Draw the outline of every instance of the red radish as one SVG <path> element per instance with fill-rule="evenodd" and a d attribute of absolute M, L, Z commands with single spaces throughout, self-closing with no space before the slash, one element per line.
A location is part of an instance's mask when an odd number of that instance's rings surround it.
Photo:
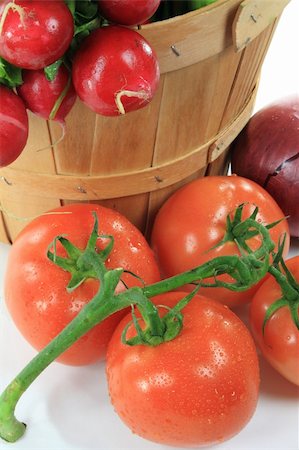
<path fill-rule="evenodd" d="M 0 96 L 1 100 L 0 105 L 0 167 L 6 166 L 12 163 L 20 155 L 26 144 L 28 136 L 28 118 L 25 106 L 21 98 L 15 94 L 12 90 L 0 84 Z"/>
<path fill-rule="evenodd" d="M 149 103 L 157 89 L 159 82 L 159 67 L 156 54 L 146 40 L 137 32 L 128 28 L 117 26 L 107 26 L 96 30 L 86 38 L 75 55 L 73 63 L 73 82 L 78 95 L 87 106 L 97 113 L 107 116 L 115 116 L 144 107 Z"/>
<path fill-rule="evenodd" d="M 66 52 L 73 38 L 74 28 L 73 18 L 70 11 L 64 2 L 60 0 L 56 1 L 46 1 L 22 0 L 6 1 L 0 7 L 0 56 L 15 66 L 33 70 L 43 68 L 51 64 L 60 58 Z"/>
<path fill-rule="evenodd" d="M 29 110 L 45 119 L 52 119 L 60 122 L 64 121 L 65 117 L 71 109 L 76 99 L 76 93 L 73 86 L 70 75 L 67 69 L 62 64 L 59 68 L 53 81 L 49 81 L 46 77 L 43 69 L 35 71 L 23 70 L 23 84 L 16 89 L 23 100 L 26 106 Z"/>
<path fill-rule="evenodd" d="M 253 180 L 265 188 L 273 197 L 288 217 L 291 235 L 299 238 L 299 111 L 299 95 L 292 95 L 284 99 L 280 99 L 258 111 L 250 120 L 234 142 L 232 149 L 232 171 L 239 175 Z"/>
<path fill-rule="evenodd" d="M 130 26 L 142 24 L 146 22 L 155 13 L 159 6 L 161 0 L 99 0 L 99 8 L 100 12 L 106 19 L 110 21 L 118 24 Z"/>

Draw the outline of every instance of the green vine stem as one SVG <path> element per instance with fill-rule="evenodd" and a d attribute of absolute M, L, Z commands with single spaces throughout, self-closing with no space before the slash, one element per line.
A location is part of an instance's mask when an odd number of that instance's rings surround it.
<path fill-rule="evenodd" d="M 285 263 L 281 257 L 280 264 L 269 266 L 268 272 L 274 277 L 276 281 L 279 285 L 282 293 L 282 296 L 270 305 L 265 314 L 263 325 L 263 334 L 268 321 L 276 311 L 283 307 L 288 307 L 293 321 L 299 331 L 299 285 L 291 273 L 288 269 Z"/>
<path fill-rule="evenodd" d="M 267 227 L 255 221 L 253 216 L 241 221 L 242 205 L 237 209 L 235 215 L 234 226 L 231 230 L 232 237 L 238 244 L 241 250 L 241 256 L 234 255 L 215 258 L 191 270 L 148 286 L 131 288 L 115 295 L 115 289 L 125 271 L 121 268 L 107 270 L 105 263 L 113 247 L 113 237 L 108 235 L 108 245 L 100 252 L 95 251 L 95 245 L 98 238 L 98 224 L 96 215 L 92 233 L 85 249 L 81 250 L 73 245 L 63 236 L 58 236 L 49 248 L 48 257 L 57 265 L 71 273 L 71 280 L 67 288 L 70 292 L 90 277 L 100 279 L 100 288 L 96 295 L 62 331 L 39 353 L 29 363 L 6 388 L 0 397 L 0 437 L 9 442 L 15 442 L 24 434 L 26 426 L 15 418 L 15 410 L 17 403 L 22 395 L 43 370 L 78 339 L 108 316 L 124 308 L 134 305 L 138 307 L 144 320 L 146 327 L 135 344 L 158 345 L 165 341 L 175 338 L 180 331 L 183 323 L 181 310 L 192 298 L 205 278 L 214 277 L 215 283 L 210 285 L 216 286 L 220 285 L 235 291 L 246 290 L 263 278 L 269 269 L 271 254 L 274 248 L 274 244 L 271 239 Z M 151 297 L 176 289 L 190 283 L 199 283 L 194 292 L 183 299 L 162 318 L 158 315 L 158 310 L 150 300 Z M 253 233 L 261 235 L 261 246 L 255 251 L 250 250 L 247 244 L 243 245 L 248 237 L 252 237 Z M 67 251 L 67 257 L 63 258 L 57 255 L 56 245 L 58 241 Z M 229 274 L 232 278 L 232 282 L 221 282 L 215 277 L 225 273 Z M 136 318 L 135 323 L 139 326 Z"/>

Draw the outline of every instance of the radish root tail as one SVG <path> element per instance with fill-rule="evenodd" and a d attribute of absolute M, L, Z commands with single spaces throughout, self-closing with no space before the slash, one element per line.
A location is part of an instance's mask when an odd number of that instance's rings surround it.
<path fill-rule="evenodd" d="M 22 6 L 17 5 L 12 1 L 8 3 L 7 3 L 4 8 L 3 11 L 0 21 L 0 35 L 2 34 L 3 28 L 7 15 L 10 10 L 13 10 L 13 12 L 17 12 L 19 14 L 22 25 L 24 26 L 24 19 L 25 13 L 24 8 L 20 7 Z"/>
<path fill-rule="evenodd" d="M 66 129 L 65 122 L 59 121 L 55 121 L 60 125 L 61 129 L 61 135 L 57 140 L 46 146 L 38 149 L 36 152 L 40 152 L 45 150 L 54 148 L 57 145 L 61 142 L 62 142 L 64 138 L 66 133 Z"/>
<path fill-rule="evenodd" d="M 124 115 L 126 112 L 124 106 L 122 102 L 122 98 L 123 96 L 130 97 L 134 97 L 148 101 L 150 97 L 149 93 L 145 91 L 136 91 L 122 90 L 118 92 L 117 92 L 115 96 L 115 102 L 118 110 L 120 114 Z"/>

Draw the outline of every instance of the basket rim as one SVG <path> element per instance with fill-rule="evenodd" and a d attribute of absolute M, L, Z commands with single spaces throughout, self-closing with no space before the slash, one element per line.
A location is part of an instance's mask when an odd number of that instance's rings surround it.
<path fill-rule="evenodd" d="M 141 26 L 138 31 L 143 37 L 151 43 L 152 48 L 156 51 L 159 61 L 161 73 L 172 72 L 197 63 L 224 52 L 229 47 L 233 47 L 234 51 L 238 52 L 246 48 L 253 40 L 259 36 L 278 19 L 284 8 L 291 0 L 276 0 L 272 2 L 264 0 L 259 1 L 253 0 L 217 0 L 216 2 L 199 9 L 161 21 L 155 22 Z"/>
<path fill-rule="evenodd" d="M 152 22 L 138 27 L 138 31 L 145 30 L 149 30 L 149 31 L 153 30 L 158 29 L 166 24 L 176 24 L 177 22 L 181 22 L 184 18 L 188 19 L 191 17 L 195 17 L 200 15 L 204 15 L 205 13 L 209 12 L 214 9 L 221 8 L 224 4 L 235 1 L 233 0 L 217 0 L 213 3 L 205 6 L 195 10 L 160 21 Z M 239 0 L 240 4 L 243 0 Z"/>

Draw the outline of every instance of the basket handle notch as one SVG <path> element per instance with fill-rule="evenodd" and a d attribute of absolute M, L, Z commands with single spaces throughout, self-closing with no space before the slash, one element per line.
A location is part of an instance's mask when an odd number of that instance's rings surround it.
<path fill-rule="evenodd" d="M 291 0 L 244 0 L 240 5 L 234 19 L 232 29 L 233 43 L 236 51 L 240 51 L 243 49 L 255 38 L 280 16 L 283 10 L 290 1 Z"/>

